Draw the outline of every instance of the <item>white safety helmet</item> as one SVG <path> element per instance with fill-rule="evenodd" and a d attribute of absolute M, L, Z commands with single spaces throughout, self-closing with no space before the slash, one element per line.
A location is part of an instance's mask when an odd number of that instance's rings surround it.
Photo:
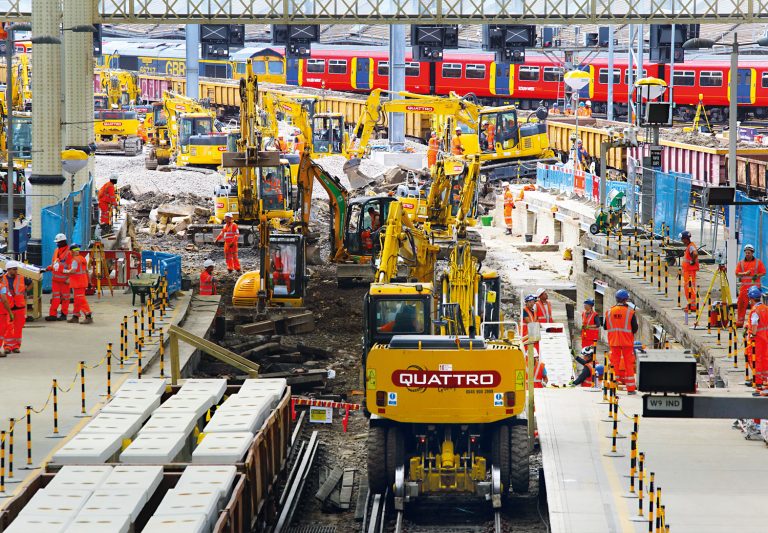
<path fill-rule="evenodd" d="M 756 250 L 752 244 L 746 244 L 743 249 L 745 251 L 749 250 L 753 252 Z"/>
<path fill-rule="evenodd" d="M 62 233 L 58 233 L 54 238 L 54 243 L 57 243 L 62 242 L 67 240 L 67 239 L 66 235 Z"/>
<path fill-rule="evenodd" d="M 226 212 L 224 215 L 225 218 L 229 217 L 230 218 L 234 218 L 232 213 L 230 212 Z"/>
<path fill-rule="evenodd" d="M 455 130 L 456 132 L 460 132 L 462 131 L 461 128 L 462 127 L 456 127 Z"/>
<path fill-rule="evenodd" d="M 6 262 L 6 270 L 9 270 L 14 268 L 18 268 L 20 265 L 19 261 L 11 260 Z"/>
<path fill-rule="evenodd" d="M 118 175 L 113 173 L 113 174 L 110 175 L 109 180 L 112 181 L 117 182 L 118 180 Z"/>
<path fill-rule="evenodd" d="M 215 266 L 215 262 L 214 261 L 210 259 L 206 259 L 203 264 L 204 268 Z"/>
<path fill-rule="evenodd" d="M 538 288 L 535 294 L 536 294 L 537 297 L 539 297 L 544 293 L 546 292 L 546 289 L 544 288 Z"/>
<path fill-rule="evenodd" d="M 583 348 L 582 347 L 581 354 L 583 357 L 589 357 L 593 356 L 595 351 L 593 346 L 587 346 Z"/>
<path fill-rule="evenodd" d="M 502 181 L 501 184 L 502 187 L 505 188 L 509 186 L 509 183 L 505 181 Z"/>
<path fill-rule="evenodd" d="M 591 100 L 586 100 L 586 103 L 585 103 L 587 107 L 591 107 L 592 103 L 591 104 Z"/>

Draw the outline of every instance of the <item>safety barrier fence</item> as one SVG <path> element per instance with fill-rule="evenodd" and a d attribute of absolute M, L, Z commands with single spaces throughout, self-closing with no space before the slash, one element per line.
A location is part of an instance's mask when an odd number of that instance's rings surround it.
<path fill-rule="evenodd" d="M 654 222 L 654 231 L 660 234 L 665 227 L 675 237 L 686 228 L 691 192 L 691 175 L 672 172 L 655 171 Z"/>
<path fill-rule="evenodd" d="M 162 252 L 146 251 L 142 251 L 141 257 L 142 263 L 146 265 L 147 260 L 151 260 L 152 266 L 152 273 L 164 276 L 167 281 L 169 295 L 181 290 L 182 277 L 181 260 L 181 256 Z"/>
<path fill-rule="evenodd" d="M 91 179 L 79 190 L 71 193 L 65 198 L 59 202 L 42 209 L 41 220 L 42 260 L 44 265 L 49 265 L 56 247 L 54 241 L 55 234 L 64 233 L 70 243 L 77 243 L 85 248 L 90 244 L 91 238 L 92 216 L 93 209 L 92 200 L 93 179 Z M 50 273 L 46 273 L 43 278 L 43 290 L 50 291 L 52 282 Z"/>
<path fill-rule="evenodd" d="M 599 202 L 599 177 L 586 171 L 566 167 L 562 165 L 549 165 L 539 163 L 537 167 L 537 185 L 546 189 L 553 189 L 563 193 L 569 194 L 595 202 Z M 606 195 L 610 195 L 611 191 L 622 192 L 626 194 L 628 184 L 622 181 L 606 180 Z"/>
<path fill-rule="evenodd" d="M 105 394 L 106 400 L 112 397 L 112 374 L 126 374 L 135 372 L 138 378 L 142 377 L 143 369 L 142 365 L 145 347 L 156 338 L 159 348 L 159 363 L 160 377 L 166 377 L 165 368 L 165 337 L 162 327 L 169 310 L 169 284 L 165 278 L 161 278 L 157 288 L 151 290 L 150 296 L 139 310 L 134 310 L 133 339 L 131 339 L 131 326 L 128 316 L 124 316 L 120 330 L 119 352 L 115 355 L 112 343 L 108 343 L 104 356 L 96 364 L 88 365 L 86 361 L 79 361 L 71 380 L 63 382 L 56 378 L 52 379 L 48 395 L 42 406 L 38 408 L 28 404 L 18 416 L 10 418 L 8 430 L 0 430 L 0 499 L 13 496 L 5 491 L 7 484 L 19 481 L 14 472 L 14 439 L 16 427 L 23 424 L 26 434 L 25 465 L 15 470 L 33 470 L 32 425 L 33 415 L 39 415 L 51 408 L 52 416 L 52 430 L 47 438 L 63 438 L 59 424 L 59 396 L 74 391 L 79 391 L 78 413 L 74 417 L 87 417 L 87 373 L 104 365 L 106 373 Z"/>

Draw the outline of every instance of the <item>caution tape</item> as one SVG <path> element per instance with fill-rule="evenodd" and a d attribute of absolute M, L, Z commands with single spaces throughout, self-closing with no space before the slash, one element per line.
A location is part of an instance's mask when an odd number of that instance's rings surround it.
<path fill-rule="evenodd" d="M 342 409 L 352 411 L 356 411 L 362 409 L 361 404 L 356 404 L 344 402 L 338 402 L 327 400 L 322 400 L 297 396 L 292 396 L 292 402 L 297 406 L 307 406 L 324 407 L 338 409 Z"/>

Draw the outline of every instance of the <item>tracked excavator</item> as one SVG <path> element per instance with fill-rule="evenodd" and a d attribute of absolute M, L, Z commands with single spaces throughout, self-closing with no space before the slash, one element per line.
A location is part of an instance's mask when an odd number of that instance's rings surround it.
<path fill-rule="evenodd" d="M 145 168 L 153 170 L 159 166 L 172 164 L 178 167 L 199 167 L 216 169 L 221 165 L 222 155 L 227 149 L 227 136 L 217 119 L 215 110 L 210 109 L 194 99 L 166 90 L 163 95 L 163 103 L 167 124 L 167 145 L 162 143 L 166 132 L 158 125 L 158 144 L 152 146 L 145 159 Z"/>
<path fill-rule="evenodd" d="M 137 75 L 133 72 L 104 70 L 100 73 L 103 92 L 94 96 L 94 125 L 97 149 L 97 154 L 135 156 L 142 152 L 143 141 L 139 131 L 141 122 L 137 112 L 129 107 L 140 103 L 140 91 Z"/>

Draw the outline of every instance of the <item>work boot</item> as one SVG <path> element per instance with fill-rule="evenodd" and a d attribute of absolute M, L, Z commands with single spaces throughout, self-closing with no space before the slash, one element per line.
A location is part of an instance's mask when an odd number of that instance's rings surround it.
<path fill-rule="evenodd" d="M 627 391 L 627 394 L 630 395 L 636 395 L 637 393 L 637 392 L 633 390 L 631 391 Z"/>
<path fill-rule="evenodd" d="M 67 319 L 67 315 L 63 314 L 60 314 L 57 319 L 59 321 L 66 321 Z"/>
<path fill-rule="evenodd" d="M 82 323 L 83 324 L 92 324 L 93 322 L 92 316 L 91 314 L 87 314 L 84 319 Z"/>
<path fill-rule="evenodd" d="M 50 315 L 45 317 L 45 321 L 49 321 L 50 322 L 59 320 L 57 316 L 55 315 Z"/>
<path fill-rule="evenodd" d="M 506 228 L 505 234 L 508 235 L 512 235 L 512 230 L 508 228 L 507 230 Z"/>
<path fill-rule="evenodd" d="M 0 348 L 0 358 L 5 357 L 6 357 L 6 352 L 4 348 Z"/>
<path fill-rule="evenodd" d="M 11 350 L 13 354 L 14 353 L 20 353 L 20 349 L 19 348 L 15 348 Z"/>
<path fill-rule="evenodd" d="M 78 315 L 74 315 L 68 319 L 67 322 L 70 323 L 79 323 L 79 317 Z"/>

